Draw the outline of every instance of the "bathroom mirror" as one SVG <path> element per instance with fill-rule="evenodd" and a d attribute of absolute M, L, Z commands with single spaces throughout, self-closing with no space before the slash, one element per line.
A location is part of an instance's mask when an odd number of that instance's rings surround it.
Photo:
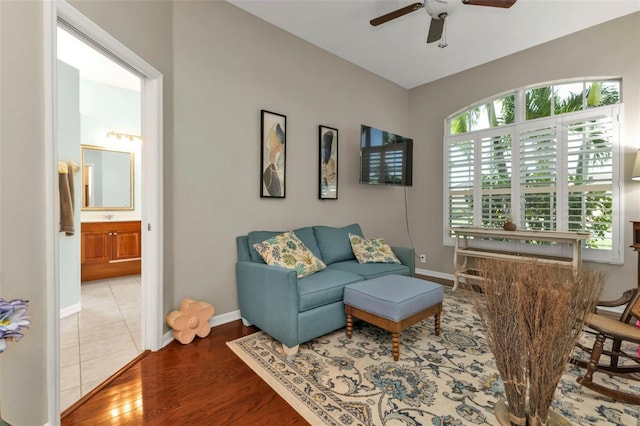
<path fill-rule="evenodd" d="M 82 210 L 133 210 L 133 176 L 134 158 L 132 152 L 120 151 L 94 146 L 82 145 Z"/>

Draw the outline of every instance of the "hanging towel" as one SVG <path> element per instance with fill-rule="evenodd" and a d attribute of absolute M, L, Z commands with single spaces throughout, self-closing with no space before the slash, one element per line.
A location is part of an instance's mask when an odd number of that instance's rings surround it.
<path fill-rule="evenodd" d="M 59 176 L 60 208 L 60 232 L 65 232 L 68 237 L 74 234 L 74 197 L 73 164 L 59 163 Z"/>

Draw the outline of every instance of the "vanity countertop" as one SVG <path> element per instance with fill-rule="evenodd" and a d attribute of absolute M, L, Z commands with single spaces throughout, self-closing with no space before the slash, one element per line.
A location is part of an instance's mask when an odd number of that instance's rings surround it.
<path fill-rule="evenodd" d="M 139 218 L 124 217 L 102 218 L 97 217 L 95 218 L 89 218 L 81 219 L 81 223 L 89 223 L 110 222 L 126 222 L 141 221 L 141 219 Z"/>

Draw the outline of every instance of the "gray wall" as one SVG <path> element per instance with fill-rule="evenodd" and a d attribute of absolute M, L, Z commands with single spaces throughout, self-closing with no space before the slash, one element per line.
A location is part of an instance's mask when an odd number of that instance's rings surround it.
<path fill-rule="evenodd" d="M 256 229 L 288 229 L 311 224 L 344 225 L 359 221 L 368 235 L 386 237 L 393 244 L 409 244 L 403 223 L 403 189 L 362 187 L 358 183 L 358 164 L 359 125 L 365 123 L 404 134 L 408 131 L 408 91 L 321 50 L 256 18 L 225 2 L 177 2 L 167 9 L 168 3 L 152 3 L 161 6 L 159 14 L 153 10 L 154 20 L 145 15 L 146 2 L 92 2 L 76 1 L 71 4 L 164 74 L 165 106 L 165 211 L 165 313 L 176 309 L 184 297 L 205 300 L 215 305 L 217 315 L 238 309 L 235 287 L 235 236 Z M 287 186 L 285 199 L 259 199 L 260 160 L 259 155 L 260 108 L 287 115 Z M 318 127 L 321 123 L 339 129 L 339 201 L 318 201 Z"/>
<path fill-rule="evenodd" d="M 443 246 L 443 149 L 444 121 L 446 117 L 462 108 L 496 94 L 527 85 L 566 78 L 606 76 L 619 76 L 623 77 L 624 131 L 621 137 L 624 148 L 624 180 L 625 208 L 623 217 L 625 265 L 588 264 L 589 266 L 607 271 L 608 277 L 603 297 L 616 299 L 624 290 L 637 286 L 636 276 L 637 254 L 631 250 L 631 220 L 640 220 L 640 185 L 630 180 L 635 154 L 640 145 L 640 50 L 640 12 L 576 33 L 422 86 L 410 91 L 410 133 L 416 140 L 416 153 L 417 163 L 414 168 L 414 182 L 420 182 L 411 195 L 410 219 L 416 233 L 414 240 L 417 252 L 427 254 L 426 269 L 452 273 L 452 248 Z"/>
<path fill-rule="evenodd" d="M 47 376 L 47 310 L 48 302 L 46 241 L 51 238 L 46 229 L 46 220 L 54 213 L 46 211 L 45 194 L 50 188 L 45 187 L 44 109 L 45 105 L 43 77 L 43 17 L 42 4 L 38 2 L 13 2 L 1 1 L 0 6 L 0 252 L 0 296 L 5 299 L 21 298 L 30 300 L 29 307 L 32 323 L 23 340 L 18 343 L 9 343 L 9 349 L 0 355 L 0 398 L 3 418 L 10 423 L 24 425 L 43 425 L 47 419 L 47 398 L 49 394 L 45 385 Z"/>
<path fill-rule="evenodd" d="M 174 8 L 174 132 L 173 157 L 167 158 L 176 172 L 170 184 L 174 203 L 166 206 L 175 230 L 169 256 L 173 266 L 173 276 L 165 277 L 174 283 L 174 308 L 183 297 L 207 300 L 216 307 L 216 314 L 237 310 L 234 264 L 236 259 L 235 236 L 257 229 L 287 230 L 306 225 L 321 224 L 340 226 L 360 222 L 366 235 L 387 237 L 391 243 L 409 244 L 403 223 L 403 191 L 399 188 L 368 187 L 358 184 L 360 123 L 366 123 L 403 134 L 408 132 L 408 91 L 344 61 L 266 23 L 225 2 L 176 2 Z M 285 199 L 260 199 L 260 109 L 267 109 L 287 116 L 287 178 Z M 318 172 L 319 154 L 318 127 L 321 123 L 339 129 L 339 200 L 318 200 Z"/>

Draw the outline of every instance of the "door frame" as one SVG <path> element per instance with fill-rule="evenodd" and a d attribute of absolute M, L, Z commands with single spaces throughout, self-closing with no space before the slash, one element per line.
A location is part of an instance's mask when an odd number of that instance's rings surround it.
<path fill-rule="evenodd" d="M 95 43 L 103 47 L 139 73 L 142 77 L 141 105 L 142 127 L 142 235 L 142 348 L 155 351 L 162 347 L 164 318 L 163 313 L 163 125 L 163 77 L 161 73 L 105 31 L 63 0 L 56 0 L 45 4 L 43 13 L 45 114 L 45 157 L 47 194 L 46 198 L 47 210 L 52 213 L 47 219 L 47 257 L 48 343 L 47 347 L 49 424 L 58 424 L 60 412 L 60 375 L 59 371 L 60 353 L 59 246 L 58 224 L 60 215 L 57 206 L 59 201 L 57 169 L 58 153 L 57 126 L 57 31 L 58 19 L 62 19 Z"/>

